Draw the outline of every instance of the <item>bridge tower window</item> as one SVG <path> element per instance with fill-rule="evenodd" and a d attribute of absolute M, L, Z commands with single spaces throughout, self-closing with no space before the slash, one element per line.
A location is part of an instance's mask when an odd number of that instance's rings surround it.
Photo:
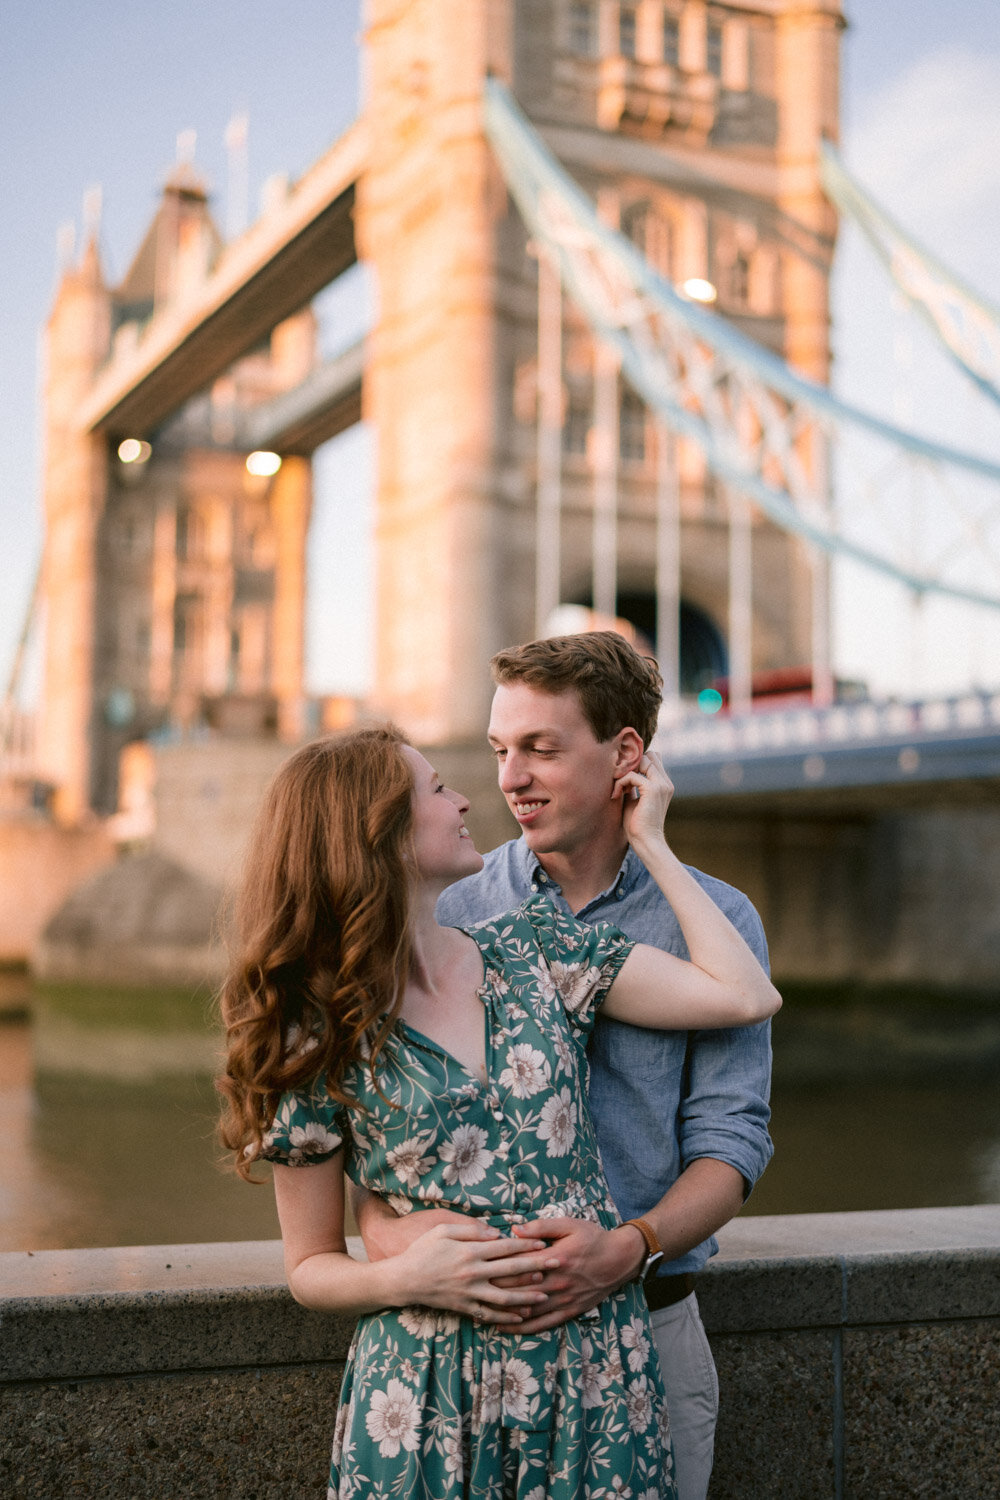
<path fill-rule="evenodd" d="M 720 24 L 709 21 L 706 32 L 706 68 L 709 74 L 718 79 L 722 78 L 723 64 L 723 29 Z"/>
<path fill-rule="evenodd" d="M 201 520 L 196 510 L 186 504 L 178 507 L 176 519 L 176 555 L 181 562 L 194 559 L 201 555 L 203 548 L 203 540 Z"/>
<path fill-rule="evenodd" d="M 569 47 L 572 52 L 582 57 L 593 57 L 596 53 L 597 29 L 596 7 L 592 0 L 574 0 L 569 9 Z"/>
<path fill-rule="evenodd" d="M 173 649 L 175 662 L 179 665 L 193 658 L 199 647 L 201 626 L 200 601 L 196 594 L 180 594 L 175 598 L 173 628 Z"/>
<path fill-rule="evenodd" d="M 642 463 L 646 456 L 646 409 L 642 400 L 630 388 L 625 388 L 622 393 L 619 420 L 619 449 L 622 462 Z"/>
<path fill-rule="evenodd" d="M 746 252 L 741 250 L 735 255 L 730 274 L 730 299 L 735 304 L 744 306 L 748 304 L 750 292 L 750 257 Z"/>
<path fill-rule="evenodd" d="M 662 58 L 663 62 L 674 68 L 678 68 L 680 61 L 680 22 L 678 16 L 667 13 L 663 17 Z"/>
<path fill-rule="evenodd" d="M 570 392 L 563 429 L 563 449 L 566 454 L 586 458 L 591 424 L 591 408 L 581 394 Z"/>
<path fill-rule="evenodd" d="M 636 59 L 637 37 L 637 7 L 633 4 L 621 4 L 619 12 L 619 53 L 623 58 Z"/>
<path fill-rule="evenodd" d="M 643 255 L 652 268 L 664 276 L 670 277 L 672 257 L 672 243 L 671 226 L 645 199 L 631 205 L 623 211 L 621 218 L 622 231 Z"/>
<path fill-rule="evenodd" d="M 227 691 L 237 691 L 240 686 L 241 640 L 240 630 L 237 625 L 230 629 L 229 654 L 227 669 Z"/>

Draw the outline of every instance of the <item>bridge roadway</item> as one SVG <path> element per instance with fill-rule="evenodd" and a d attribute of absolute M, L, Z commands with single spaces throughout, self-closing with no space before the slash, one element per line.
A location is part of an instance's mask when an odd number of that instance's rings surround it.
<path fill-rule="evenodd" d="M 80 416 L 86 429 L 133 435 L 148 433 L 269 334 L 277 324 L 311 302 L 320 291 L 357 261 L 353 216 L 357 181 L 367 157 L 367 132 L 359 123 L 338 140 L 293 187 L 286 198 L 225 249 L 218 263 L 195 293 L 156 314 L 133 347 L 120 346 L 102 373 Z"/>
<path fill-rule="evenodd" d="M 671 724 L 666 714 L 654 743 L 668 767 L 685 811 L 695 814 L 721 803 L 731 812 L 762 813 L 796 810 L 804 815 L 944 803 L 1000 802 L 1000 694 L 978 694 L 923 702 L 845 703 L 817 709 L 807 705 L 759 711 L 744 717 L 685 717 Z"/>

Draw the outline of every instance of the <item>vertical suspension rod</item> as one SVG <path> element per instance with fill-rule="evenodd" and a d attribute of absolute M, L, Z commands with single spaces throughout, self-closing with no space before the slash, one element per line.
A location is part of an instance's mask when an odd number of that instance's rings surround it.
<path fill-rule="evenodd" d="M 538 365 L 537 444 L 535 635 L 543 636 L 561 597 L 561 520 L 562 336 L 562 288 L 558 270 L 544 251 L 538 250 Z"/>
<path fill-rule="evenodd" d="M 598 340 L 595 351 L 594 430 L 594 501 L 592 557 L 592 599 L 595 612 L 610 617 L 615 616 L 617 600 L 617 529 L 620 357 L 612 347 Z M 602 188 L 598 197 L 598 210 L 602 219 L 614 228 L 618 222 L 618 198 L 615 188 Z"/>
<path fill-rule="evenodd" d="M 676 436 L 661 422 L 657 427 L 656 593 L 657 615 L 657 656 L 663 679 L 663 700 L 665 712 L 672 723 L 679 715 L 680 703 L 680 499 Z"/>
<path fill-rule="evenodd" d="M 729 514 L 729 706 L 733 716 L 748 714 L 752 707 L 752 539 L 750 506 L 746 496 L 731 488 L 727 490 Z"/>
<path fill-rule="evenodd" d="M 831 562 L 829 556 L 816 547 L 810 547 L 812 628 L 812 701 L 818 706 L 828 706 L 833 702 L 835 689 L 832 662 L 831 627 Z M 830 459 L 830 434 L 817 423 L 813 429 L 815 486 L 821 506 L 828 517 L 833 505 L 832 479 Z"/>
<path fill-rule="evenodd" d="M 619 364 L 615 351 L 599 342 L 596 351 L 594 421 L 594 478 L 593 551 L 593 609 L 599 614 L 612 617 L 616 614 L 617 579 L 617 466 L 619 439 Z"/>

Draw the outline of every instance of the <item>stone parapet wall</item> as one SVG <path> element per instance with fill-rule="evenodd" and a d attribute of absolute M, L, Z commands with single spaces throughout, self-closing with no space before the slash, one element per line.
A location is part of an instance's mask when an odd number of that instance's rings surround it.
<path fill-rule="evenodd" d="M 721 1253 L 700 1280 L 699 1296 L 719 1370 L 722 1407 L 711 1500 L 756 1500 L 986 1496 L 1000 1489 L 1000 1206 L 916 1211 L 746 1218 L 720 1235 Z M 311 1314 L 295 1306 L 284 1287 L 279 1244 L 263 1243 L 4 1254 L 0 1260 L 0 1489 L 5 1496 L 204 1500 L 229 1495 L 268 1500 L 321 1500 L 336 1393 L 353 1326 L 351 1318 Z"/>

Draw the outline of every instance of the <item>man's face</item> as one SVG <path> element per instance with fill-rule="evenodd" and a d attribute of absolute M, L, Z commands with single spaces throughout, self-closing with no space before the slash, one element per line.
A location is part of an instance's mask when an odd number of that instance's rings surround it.
<path fill-rule="evenodd" d="M 551 694 L 518 683 L 498 686 L 493 699 L 488 737 L 497 758 L 499 785 L 531 849 L 537 854 L 569 854 L 621 824 L 621 801 L 611 799 L 616 771 L 620 772 L 621 742 L 626 730 L 607 742 L 599 742 L 585 717 L 576 691 Z"/>

